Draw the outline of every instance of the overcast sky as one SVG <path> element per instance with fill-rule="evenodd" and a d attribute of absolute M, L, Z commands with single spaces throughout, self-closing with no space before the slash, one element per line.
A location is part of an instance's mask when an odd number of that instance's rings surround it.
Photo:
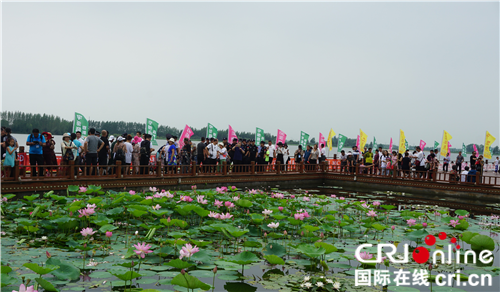
<path fill-rule="evenodd" d="M 400 128 L 404 130 L 411 145 L 422 139 L 429 144 L 434 140 L 441 140 L 443 128 L 451 133 L 453 146 L 470 143 L 483 144 L 486 129 L 499 139 L 499 3 L 3 3 L 3 110 L 55 114 L 71 121 L 75 110 L 94 120 L 120 120 L 144 122 L 147 116 L 162 124 L 181 128 L 186 124 L 199 129 L 209 122 L 220 129 L 227 129 L 228 123 L 237 131 L 255 131 L 256 126 L 275 134 L 278 128 L 296 140 L 303 130 L 317 139 L 320 130 L 326 137 L 330 128 L 354 139 L 361 128 L 372 140 L 375 135 L 379 143 L 388 143 L 390 136 L 397 140 Z"/>

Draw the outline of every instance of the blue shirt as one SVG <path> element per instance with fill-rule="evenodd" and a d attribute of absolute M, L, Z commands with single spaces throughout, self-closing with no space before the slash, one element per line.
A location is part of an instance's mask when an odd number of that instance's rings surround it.
<path fill-rule="evenodd" d="M 469 171 L 467 179 L 468 182 L 472 182 L 475 183 L 476 181 L 476 177 L 477 171 L 474 169 L 473 169 Z"/>
<path fill-rule="evenodd" d="M 38 144 L 34 145 L 30 145 L 29 154 L 43 154 L 43 146 L 38 143 L 39 142 L 45 143 L 46 142 L 45 137 L 40 134 L 38 134 L 38 137 L 34 137 L 34 134 L 30 134 L 28 137 L 27 142 L 34 142 Z"/>
<path fill-rule="evenodd" d="M 168 162 L 172 161 L 175 162 L 176 162 L 176 160 L 172 158 L 172 153 L 173 151 L 175 155 L 177 153 L 176 150 L 176 146 L 177 145 L 173 144 L 169 146 L 168 151 Z"/>
<path fill-rule="evenodd" d="M 306 150 L 304 156 L 304 160 L 307 161 L 311 153 L 311 151 L 310 150 Z"/>
<path fill-rule="evenodd" d="M 235 148 L 233 160 L 237 161 L 241 161 L 243 157 L 242 153 L 240 149 L 242 148 L 239 147 L 235 147 L 234 150 Z"/>
<path fill-rule="evenodd" d="M 72 141 L 75 145 L 76 145 L 77 149 L 73 149 L 73 153 L 75 157 L 78 157 L 80 153 L 80 147 L 82 146 L 81 142 L 76 139 Z M 76 150 L 76 155 L 75 153 Z"/>

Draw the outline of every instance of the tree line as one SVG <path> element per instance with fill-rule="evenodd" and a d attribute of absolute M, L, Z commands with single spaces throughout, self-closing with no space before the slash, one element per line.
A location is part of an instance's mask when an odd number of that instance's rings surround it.
<path fill-rule="evenodd" d="M 60 135 L 72 131 L 73 121 L 66 120 L 54 115 L 27 113 L 17 111 L 15 112 L 7 111 L 1 113 L 1 125 L 11 128 L 13 133 L 30 134 L 33 128 L 38 128 L 41 132 L 45 131 L 50 132 L 55 135 Z M 89 126 L 95 128 L 99 131 L 106 130 L 111 134 L 116 136 L 127 132 L 133 136 L 137 131 L 144 132 L 145 127 L 145 123 L 130 122 L 122 121 L 101 121 L 89 120 Z M 158 139 L 164 139 L 167 134 L 174 135 L 180 137 L 182 130 L 177 128 L 164 125 L 160 125 L 157 134 Z M 201 128 L 190 128 L 194 131 L 193 140 L 197 140 L 201 137 L 206 137 L 207 127 Z M 255 139 L 255 133 L 251 132 L 241 132 L 235 131 L 239 139 Z M 356 145 L 357 138 L 347 138 L 343 148 L 350 148 Z M 228 130 L 219 129 L 217 138 L 221 141 L 223 137 L 228 137 Z M 265 140 L 276 141 L 276 136 L 269 133 L 265 133 Z M 473 149 L 473 144 L 469 144 L 465 146 L 468 154 L 472 153 Z M 492 149 L 492 154 L 496 155 L 500 154 L 500 148 L 497 146 Z M 337 136 L 332 139 L 333 148 L 338 146 L 338 139 Z M 299 140 L 287 140 L 288 144 L 295 145 L 299 144 Z M 382 146 L 385 150 L 389 148 L 389 144 L 377 144 L 376 147 Z M 479 153 L 483 153 L 484 145 L 477 145 Z M 313 138 L 308 142 L 311 146 L 318 142 Z M 453 152 L 461 151 L 461 148 L 452 148 Z M 365 146 L 374 148 L 372 141 Z M 414 149 L 414 146 L 409 145 L 410 149 Z M 426 147 L 427 151 L 432 148 Z M 397 149 L 397 143 L 394 147 Z"/>

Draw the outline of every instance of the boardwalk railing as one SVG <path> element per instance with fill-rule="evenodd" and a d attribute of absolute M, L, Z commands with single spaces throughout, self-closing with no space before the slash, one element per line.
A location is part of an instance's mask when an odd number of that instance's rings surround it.
<path fill-rule="evenodd" d="M 123 164 L 119 161 L 114 165 L 75 165 L 74 161 L 70 161 L 68 165 L 42 165 L 38 167 L 22 165 L 16 160 L 15 165 L 12 169 L 9 177 L 2 177 L 3 181 L 24 181 L 43 180 L 90 179 L 165 177 L 201 176 L 222 175 L 246 175 L 279 174 L 324 173 L 349 176 L 364 176 L 403 181 L 407 180 L 470 185 L 495 186 L 500 186 L 500 176 L 485 176 L 481 174 L 469 175 L 463 175 L 459 174 L 454 176 L 447 172 L 386 169 L 378 169 L 361 165 L 345 166 L 326 162 L 318 164 L 307 164 L 301 163 L 281 164 L 277 162 L 273 164 L 260 164 L 253 162 L 249 164 L 228 164 L 224 162 L 220 164 L 208 164 L 198 165 L 194 162 L 187 165 L 164 165 L 161 161 L 157 161 L 156 165 L 129 165 Z"/>

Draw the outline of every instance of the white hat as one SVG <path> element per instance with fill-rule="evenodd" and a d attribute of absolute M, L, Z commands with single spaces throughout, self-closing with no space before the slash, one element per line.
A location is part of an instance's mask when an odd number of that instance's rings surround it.
<path fill-rule="evenodd" d="M 175 139 L 173 138 L 171 138 L 167 141 L 174 142 L 175 144 Z"/>
<path fill-rule="evenodd" d="M 224 146 L 225 145 L 221 142 L 217 144 L 220 146 Z"/>
<path fill-rule="evenodd" d="M 118 137 L 117 141 L 121 141 L 125 140 L 125 137 L 124 139 L 121 135 L 120 137 Z"/>
<path fill-rule="evenodd" d="M 112 134 L 109 139 L 110 140 L 114 140 L 115 138 Z"/>

